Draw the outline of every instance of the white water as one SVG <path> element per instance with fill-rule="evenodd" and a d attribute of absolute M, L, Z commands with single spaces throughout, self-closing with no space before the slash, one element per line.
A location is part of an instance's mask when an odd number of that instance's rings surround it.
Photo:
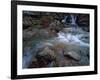
<path fill-rule="evenodd" d="M 69 42 L 73 44 L 79 44 L 81 46 L 85 46 L 89 47 L 89 44 L 84 42 L 79 39 L 79 35 L 73 35 L 70 33 L 59 32 L 58 34 L 58 38 L 57 36 L 58 40 L 59 40 L 63 42 Z"/>
<path fill-rule="evenodd" d="M 65 23 L 68 17 L 69 16 L 65 16 L 63 20 L 61 21 L 64 23 Z"/>
<path fill-rule="evenodd" d="M 75 26 L 76 22 L 76 16 L 72 15 L 71 16 L 71 24 L 74 24 Z"/>

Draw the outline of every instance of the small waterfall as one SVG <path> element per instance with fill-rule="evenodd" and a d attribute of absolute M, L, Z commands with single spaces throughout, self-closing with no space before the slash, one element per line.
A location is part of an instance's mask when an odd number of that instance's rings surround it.
<path fill-rule="evenodd" d="M 72 14 L 71 15 L 65 16 L 63 20 L 61 21 L 63 22 L 65 27 L 67 27 L 68 23 L 69 24 L 74 28 L 76 28 L 78 26 L 76 22 L 77 16 Z"/>
<path fill-rule="evenodd" d="M 71 24 L 77 25 L 76 24 L 76 16 L 72 15 L 71 16 Z"/>
<path fill-rule="evenodd" d="M 64 20 L 66 23 L 66 20 L 68 16 L 65 16 Z"/>

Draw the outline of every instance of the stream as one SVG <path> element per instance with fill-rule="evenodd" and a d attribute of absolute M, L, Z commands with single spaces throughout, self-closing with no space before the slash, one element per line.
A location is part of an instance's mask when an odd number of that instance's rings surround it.
<path fill-rule="evenodd" d="M 57 40 L 57 41 L 63 42 L 64 44 L 70 43 L 71 45 L 76 44 L 79 45 L 80 47 L 89 47 L 89 43 L 88 42 L 89 42 L 89 35 L 87 39 L 86 34 L 83 34 L 83 33 L 81 34 L 76 33 L 76 34 L 72 34 L 70 31 L 69 33 L 65 33 L 61 31 L 59 33 L 57 33 L 58 36 L 52 39 L 47 40 L 48 41 L 48 45 L 54 45 L 51 43 L 51 40 Z M 27 68 L 31 60 L 37 54 L 34 52 L 34 54 L 32 52 L 31 50 L 27 50 L 26 53 L 25 53 L 26 55 L 24 55 L 24 57 L 23 57 L 23 68 Z M 42 45 L 42 41 L 40 41 L 41 42 L 41 44 L 40 43 L 39 44 L 36 44 L 35 48 L 33 48 L 33 51 L 34 49 L 40 48 L 44 46 Z M 84 42 L 82 39 L 84 39 L 85 41 L 87 41 L 87 42 Z M 50 67 L 52 65 L 52 63 L 49 64 Z M 43 43 L 45 43 L 43 42 Z M 73 31 L 72 31 L 73 32 Z M 85 32 L 84 33 L 85 33 Z M 89 33 L 88 33 L 89 34 Z M 34 55 L 34 56 L 33 55 Z"/>
<path fill-rule="evenodd" d="M 47 43 L 46 44 L 51 46 L 55 44 L 52 43 L 52 41 L 56 41 L 64 43 L 65 45 L 70 44 L 70 45 L 74 45 L 74 44 L 79 46 L 79 47 L 83 49 L 80 51 L 86 53 L 85 49 L 86 50 L 87 50 L 88 53 L 86 54 L 86 55 L 82 53 L 81 55 L 80 53 L 81 58 L 82 58 L 79 62 L 84 65 L 85 64 L 89 64 L 89 58 L 88 60 L 87 55 L 89 56 L 89 51 L 88 49 L 90 45 L 89 44 L 89 32 L 83 31 L 83 30 L 79 28 L 79 25 L 78 27 L 76 23 L 76 19 L 77 17 L 72 15 L 70 16 L 71 20 L 71 23 L 69 23 L 73 26 L 69 28 L 65 28 L 64 26 L 64 30 L 65 30 L 64 32 L 63 30 L 58 32 L 57 34 L 58 35 L 52 38 L 47 40 L 46 38 L 46 40 L 42 40 L 38 39 L 38 42 L 40 43 L 36 43 L 35 46 L 32 46 L 31 49 L 26 50 L 23 56 L 23 63 L 22 61 L 23 65 L 23 68 L 27 68 L 30 64 L 33 57 L 34 58 L 36 54 L 36 50 L 37 50 L 42 47 L 44 47 L 43 43 Z M 68 16 L 65 16 L 64 20 L 62 22 L 66 23 L 65 24 L 66 26 L 67 22 Z M 52 67 L 53 63 L 49 63 L 51 64 L 48 64 L 48 67 Z M 62 57 L 61 59 L 65 56 L 61 54 L 57 57 Z M 69 31 L 66 31 L 67 29 Z"/>

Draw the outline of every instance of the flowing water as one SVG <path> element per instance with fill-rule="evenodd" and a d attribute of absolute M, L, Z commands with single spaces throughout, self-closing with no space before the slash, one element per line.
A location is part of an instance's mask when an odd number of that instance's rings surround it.
<path fill-rule="evenodd" d="M 58 35 L 58 37 L 57 37 L 60 41 L 65 42 L 69 43 L 67 42 L 69 42 L 73 44 L 79 44 L 81 46 L 85 46 L 89 47 L 89 43 L 86 43 L 79 39 L 80 38 L 79 34 L 75 35 L 74 35 L 70 33 L 59 32 Z M 83 34 L 83 36 L 80 37 L 82 37 L 86 34 Z M 81 35 L 82 35 L 82 34 L 81 34 Z"/>
<path fill-rule="evenodd" d="M 72 15 L 71 16 L 71 24 L 75 24 L 76 26 L 76 16 Z"/>

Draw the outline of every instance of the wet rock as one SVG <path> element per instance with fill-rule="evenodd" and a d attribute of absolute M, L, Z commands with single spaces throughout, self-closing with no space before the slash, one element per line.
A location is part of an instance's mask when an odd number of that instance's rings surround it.
<path fill-rule="evenodd" d="M 43 49 L 36 54 L 36 58 L 38 62 L 40 68 L 41 67 L 51 67 L 52 65 L 52 63 L 50 63 L 56 59 L 56 55 L 55 52 L 47 47 L 43 47 L 45 48 Z"/>
<path fill-rule="evenodd" d="M 55 67 L 56 65 L 55 66 L 55 61 L 53 61 L 49 63 L 48 66 L 49 67 Z"/>
<path fill-rule="evenodd" d="M 50 29 L 56 31 L 54 32 L 59 32 L 62 28 L 62 26 L 59 20 L 55 20 L 51 22 L 49 26 Z"/>
<path fill-rule="evenodd" d="M 58 45 L 57 47 L 57 44 L 54 48 L 56 52 L 56 53 L 63 52 L 64 49 L 63 46 Z"/>
<path fill-rule="evenodd" d="M 71 32 L 72 30 L 72 28 L 63 28 L 62 32 L 67 33 Z"/>
<path fill-rule="evenodd" d="M 90 52 L 89 49 L 89 47 L 82 47 L 84 46 L 80 47 L 80 55 L 83 56 L 88 56 Z"/>
<path fill-rule="evenodd" d="M 78 66 L 79 64 L 79 62 L 75 60 L 74 60 L 71 58 L 67 56 L 66 55 L 65 62 L 65 66 Z"/>
<path fill-rule="evenodd" d="M 86 39 L 84 38 L 80 40 L 84 41 L 82 42 L 89 43 L 89 39 Z"/>
<path fill-rule="evenodd" d="M 49 28 L 48 29 L 48 30 L 50 37 L 56 37 L 57 35 L 57 30 Z"/>
<path fill-rule="evenodd" d="M 48 42 L 41 42 L 43 43 L 39 43 L 36 45 L 36 49 L 37 53 L 43 51 L 44 48 L 47 47 L 52 50 L 53 50 L 53 44 L 52 44 Z"/>
<path fill-rule="evenodd" d="M 81 56 L 80 58 L 80 55 L 73 51 L 69 51 L 71 52 L 64 52 L 64 55 L 67 56 L 68 56 L 76 60 L 80 60 Z"/>
<path fill-rule="evenodd" d="M 50 28 L 54 28 L 56 25 L 56 23 L 55 22 L 51 22 L 49 26 Z"/>
<path fill-rule="evenodd" d="M 89 33 L 84 33 L 86 34 L 81 34 L 79 37 L 80 40 L 86 43 L 89 43 L 90 39 L 89 40 L 90 36 L 89 38 Z"/>
<path fill-rule="evenodd" d="M 24 16 L 23 23 L 23 28 L 26 29 L 29 27 L 27 26 L 32 26 L 32 24 L 33 18 L 31 17 L 26 16 L 25 18 Z"/>
<path fill-rule="evenodd" d="M 64 59 L 57 59 L 56 62 L 55 62 L 57 67 L 63 67 L 67 64 L 65 63 L 69 64 L 66 62 L 69 62 Z"/>
<path fill-rule="evenodd" d="M 81 60 L 79 62 L 80 65 L 89 65 L 89 63 L 90 65 L 89 60 L 87 56 L 82 56 Z"/>
<path fill-rule="evenodd" d="M 28 39 L 35 35 L 37 33 L 29 31 L 25 32 L 24 30 L 23 34 L 23 38 L 26 39 Z"/>
<path fill-rule="evenodd" d="M 71 66 L 75 66 L 79 65 L 78 61 L 74 60 L 71 58 L 67 56 L 62 59 L 58 59 L 54 62 L 53 66 L 58 67 L 62 67 Z"/>
<path fill-rule="evenodd" d="M 55 59 L 56 57 L 56 56 L 55 52 L 47 47 L 46 46 L 43 50 L 38 53 L 37 54 L 36 56 L 38 59 L 42 58 L 46 60 L 47 61 L 51 61 Z"/>
<path fill-rule="evenodd" d="M 38 63 L 39 67 L 38 65 L 39 68 L 43 67 L 43 68 L 48 66 L 48 61 L 47 61 L 43 58 L 39 58 L 41 59 L 37 59 Z"/>
<path fill-rule="evenodd" d="M 79 14 L 77 18 L 77 24 L 80 26 L 89 26 L 89 15 L 81 14 Z M 88 27 L 87 27 L 88 29 L 90 28 Z"/>
<path fill-rule="evenodd" d="M 43 16 L 41 20 L 41 25 L 42 23 L 43 28 L 45 28 L 49 27 L 49 20 L 48 16 Z"/>
<path fill-rule="evenodd" d="M 57 40 L 56 40 L 51 43 L 54 45 L 55 49 L 59 48 L 60 50 L 60 48 L 63 49 L 67 46 L 66 45 L 64 42 L 61 42 Z"/>
<path fill-rule="evenodd" d="M 49 38 L 49 32 L 45 29 L 40 29 L 39 33 L 41 37 L 45 38 Z"/>
<path fill-rule="evenodd" d="M 38 35 L 38 29 L 34 29 L 31 27 L 29 28 L 24 30 L 23 33 L 23 39 L 26 40 Z"/>
<path fill-rule="evenodd" d="M 72 27 L 68 27 L 70 28 L 63 28 L 62 32 L 67 33 L 71 33 L 75 35 L 76 34 L 83 34 L 84 32 L 81 28 L 77 27 L 78 28 Z"/>
<path fill-rule="evenodd" d="M 29 68 L 38 68 L 39 66 L 37 59 L 33 58 L 32 61 L 28 67 Z"/>
<path fill-rule="evenodd" d="M 52 29 L 52 30 L 48 28 L 49 29 L 40 29 L 39 33 L 41 37 L 46 38 L 56 37 L 57 35 L 56 31 Z"/>
<path fill-rule="evenodd" d="M 87 32 L 89 32 L 89 27 L 87 26 L 85 26 L 81 28 L 83 29 L 83 30 Z"/>

